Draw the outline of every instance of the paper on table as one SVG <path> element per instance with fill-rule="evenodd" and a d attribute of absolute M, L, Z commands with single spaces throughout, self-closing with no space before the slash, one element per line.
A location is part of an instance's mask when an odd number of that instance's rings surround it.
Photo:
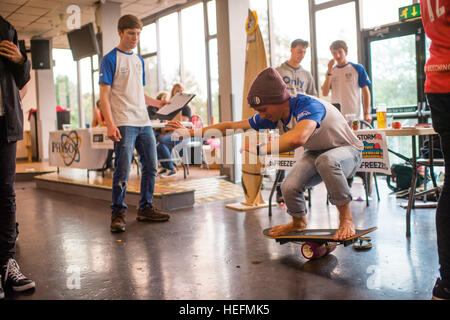
<path fill-rule="evenodd" d="M 179 93 L 177 93 L 170 101 L 170 103 L 164 106 L 156 112 L 158 113 L 156 114 L 164 115 L 168 115 L 182 108 L 186 105 L 194 98 L 195 94 Z"/>

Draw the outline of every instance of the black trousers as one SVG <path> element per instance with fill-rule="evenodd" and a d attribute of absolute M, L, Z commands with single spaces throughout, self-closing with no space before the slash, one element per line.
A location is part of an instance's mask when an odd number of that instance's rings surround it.
<path fill-rule="evenodd" d="M 16 150 L 17 144 L 16 142 L 8 143 L 6 139 L 6 129 L 4 117 L 0 117 L 0 265 L 2 266 L 9 258 L 13 258 L 15 253 L 16 227 L 16 209 L 14 185 L 15 180 L 16 160 Z"/>
<path fill-rule="evenodd" d="M 444 157 L 445 167 L 445 175 L 443 188 L 438 201 L 436 217 L 437 242 L 441 277 L 443 280 L 450 281 L 450 184 L 450 110 L 450 92 L 443 94 L 427 94 L 427 99 L 431 109 L 433 127 L 440 137 L 441 141 L 441 146 Z"/>

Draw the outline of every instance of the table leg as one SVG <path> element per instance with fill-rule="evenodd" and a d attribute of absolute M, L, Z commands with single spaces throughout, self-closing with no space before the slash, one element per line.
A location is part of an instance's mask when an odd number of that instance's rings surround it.
<path fill-rule="evenodd" d="M 278 170 L 276 174 L 276 177 L 272 187 L 271 192 L 269 198 L 269 217 L 273 216 L 272 215 L 272 201 L 273 195 L 279 182 L 280 178 L 282 174 L 282 171 L 280 170 Z"/>
<path fill-rule="evenodd" d="M 411 211 L 414 205 L 415 196 L 415 192 L 417 180 L 417 174 L 416 153 L 416 139 L 415 135 L 412 135 L 412 157 L 411 161 L 412 169 L 412 174 L 411 185 L 409 194 L 408 203 L 406 214 L 406 237 L 410 237 L 411 233 L 410 232 L 411 215 Z"/>

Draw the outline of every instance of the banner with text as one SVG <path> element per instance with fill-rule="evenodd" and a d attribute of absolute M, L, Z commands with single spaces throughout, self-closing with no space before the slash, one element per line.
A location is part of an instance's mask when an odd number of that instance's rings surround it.
<path fill-rule="evenodd" d="M 360 141 L 362 141 L 364 145 L 364 149 L 362 153 L 362 162 L 358 172 L 373 172 L 382 173 L 387 175 L 391 175 L 391 171 L 385 132 L 381 131 L 371 130 L 359 130 L 355 132 L 355 133 Z"/>

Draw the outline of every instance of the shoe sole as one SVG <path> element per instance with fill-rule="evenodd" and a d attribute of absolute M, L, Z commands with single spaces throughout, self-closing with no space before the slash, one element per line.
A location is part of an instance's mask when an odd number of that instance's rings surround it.
<path fill-rule="evenodd" d="M 437 296 L 432 296 L 432 299 L 430 300 L 449 300 L 447 299 L 441 298 L 435 297 Z"/>
<path fill-rule="evenodd" d="M 13 291 L 18 292 L 22 292 L 30 289 L 35 288 L 35 284 L 36 283 L 32 282 L 28 284 L 23 286 L 17 287 L 12 286 Z"/>
<path fill-rule="evenodd" d="M 139 215 L 136 219 L 138 220 L 136 221 L 147 221 L 160 222 L 164 222 L 169 220 L 170 218 L 153 219 L 151 218 L 143 217 L 139 217 Z"/>
<path fill-rule="evenodd" d="M 111 232 L 116 233 L 120 232 L 124 232 L 125 231 L 125 227 L 111 227 Z"/>

